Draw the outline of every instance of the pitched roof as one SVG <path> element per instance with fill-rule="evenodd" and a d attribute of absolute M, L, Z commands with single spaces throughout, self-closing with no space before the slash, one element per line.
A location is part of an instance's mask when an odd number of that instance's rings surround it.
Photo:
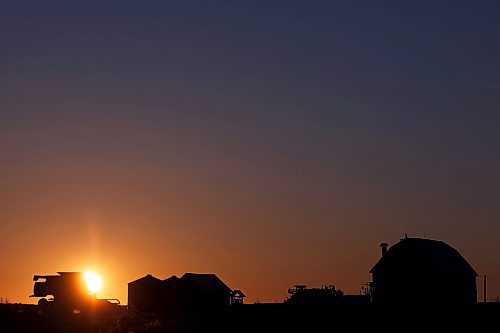
<path fill-rule="evenodd" d="M 205 291 L 220 291 L 229 292 L 232 290 L 214 274 L 207 274 L 189 273 L 185 273 L 180 279 L 185 282 L 192 283 L 199 288 Z"/>
<path fill-rule="evenodd" d="M 155 277 L 150 274 L 147 274 L 147 275 L 136 280 L 130 282 L 127 284 L 144 283 L 159 283 L 163 282 L 159 279 Z"/>
<path fill-rule="evenodd" d="M 246 297 L 246 296 L 241 290 L 237 289 L 231 292 L 231 296 L 236 297 Z"/>
<path fill-rule="evenodd" d="M 180 280 L 177 276 L 173 275 L 172 276 L 163 280 L 164 283 L 172 283 L 170 282 L 174 283 L 178 282 Z"/>
<path fill-rule="evenodd" d="M 404 238 L 398 243 L 391 247 L 388 251 L 386 255 L 381 258 L 370 271 L 371 274 L 381 269 L 395 261 L 395 257 L 403 253 L 414 253 L 422 256 L 436 267 L 440 271 L 444 273 L 451 273 L 456 274 L 477 276 L 476 272 L 457 250 L 442 241 L 418 238 Z"/>

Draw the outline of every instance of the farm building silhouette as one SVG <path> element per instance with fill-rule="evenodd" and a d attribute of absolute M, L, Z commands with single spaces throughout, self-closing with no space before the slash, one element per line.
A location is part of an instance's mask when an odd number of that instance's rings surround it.
<path fill-rule="evenodd" d="M 427 239 L 406 237 L 389 249 L 387 243 L 381 243 L 382 257 L 370 271 L 373 279 L 372 286 L 372 299 L 375 304 L 470 304 L 477 302 L 476 280 L 478 274 L 456 249 L 441 241 Z"/>
<path fill-rule="evenodd" d="M 194 313 L 213 314 L 220 313 L 228 309 L 230 305 L 237 304 L 242 304 L 245 296 L 241 290 L 233 290 L 214 274 L 185 273 L 181 278 L 174 276 L 161 280 L 149 274 L 128 284 L 128 303 L 130 308 L 138 311 L 147 312 L 161 313 L 173 315 L 180 313 Z"/>

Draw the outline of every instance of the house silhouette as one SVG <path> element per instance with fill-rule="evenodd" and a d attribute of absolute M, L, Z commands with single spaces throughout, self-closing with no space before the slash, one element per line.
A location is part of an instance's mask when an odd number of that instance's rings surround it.
<path fill-rule="evenodd" d="M 476 280 L 477 273 L 456 249 L 441 241 L 428 239 L 406 237 L 389 249 L 387 243 L 381 243 L 382 256 L 371 270 L 373 281 L 371 282 L 373 302 L 379 304 L 470 304 L 477 302 Z"/>

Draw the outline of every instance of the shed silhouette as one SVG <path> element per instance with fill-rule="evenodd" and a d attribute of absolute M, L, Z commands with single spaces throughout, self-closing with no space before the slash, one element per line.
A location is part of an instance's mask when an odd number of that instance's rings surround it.
<path fill-rule="evenodd" d="M 373 281 L 371 282 L 373 302 L 379 304 L 427 304 L 431 303 L 450 304 L 471 304 L 477 301 L 476 281 L 477 273 L 456 249 L 441 241 L 428 239 L 406 237 L 387 250 L 388 244 L 381 243 L 382 256 L 371 270 Z"/>

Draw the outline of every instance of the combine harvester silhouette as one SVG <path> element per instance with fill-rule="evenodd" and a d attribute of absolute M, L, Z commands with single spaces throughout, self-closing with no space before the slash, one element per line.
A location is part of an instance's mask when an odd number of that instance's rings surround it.
<path fill-rule="evenodd" d="M 100 287 L 100 279 L 94 273 L 88 272 L 58 272 L 57 275 L 35 275 L 32 281 L 35 281 L 33 294 L 29 297 L 42 297 L 38 302 L 38 308 L 40 313 L 57 313 L 63 315 L 104 315 L 109 314 L 118 308 L 120 301 L 117 299 L 97 299 L 96 293 Z"/>

